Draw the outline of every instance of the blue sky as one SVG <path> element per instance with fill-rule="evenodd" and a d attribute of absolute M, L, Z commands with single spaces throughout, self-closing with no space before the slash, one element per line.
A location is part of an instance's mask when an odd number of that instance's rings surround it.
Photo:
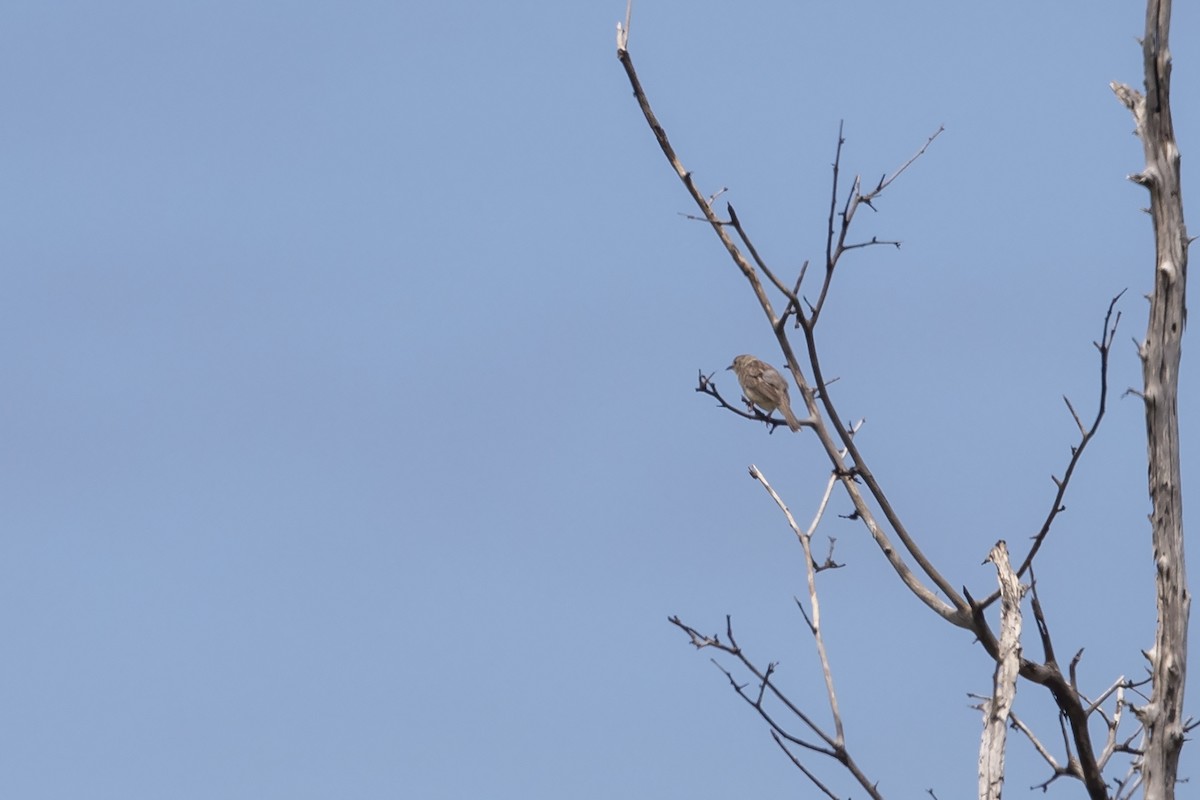
<path fill-rule="evenodd" d="M 731 613 L 743 644 L 816 714 L 824 708 L 818 667 L 791 598 L 804 590 L 800 549 L 745 467 L 755 462 L 806 520 L 828 471 L 810 435 L 768 434 L 693 392 L 698 370 L 716 371 L 743 351 L 781 362 L 752 296 L 708 229 L 679 215 L 694 212 L 640 116 L 613 50 L 623 3 L 218 2 L 11 2 L 4 17 L 0 86 L 4 102 L 0 294 L 4 511 L 0 588 L 7 657 L 0 664 L 0 789 L 15 798 L 694 798 L 804 794 L 806 785 L 706 658 L 692 651 L 667 616 L 716 632 Z M 1123 178 L 1144 163 L 1128 114 L 1110 94 L 1110 79 L 1140 85 L 1140 3 L 1021 2 L 993 8 L 971 4 L 642 2 L 635 10 L 631 52 L 661 120 L 705 193 L 724 188 L 765 256 L 784 273 L 820 253 L 837 122 L 845 119 L 844 171 L 873 179 L 903 162 L 941 124 L 947 130 L 856 229 L 905 244 L 857 253 L 838 276 L 822 337 L 842 410 L 867 422 L 858 442 L 911 529 L 952 580 L 982 595 L 995 584 L 982 559 L 998 537 L 1014 547 L 1039 527 L 1076 434 L 1061 395 L 1087 415 L 1095 405 L 1096 340 L 1109 298 L 1127 287 L 1112 366 L 1111 409 L 1037 568 L 1060 652 L 1086 647 L 1080 681 L 1096 693 L 1121 674 L 1140 675 L 1154 620 L 1141 405 L 1120 392 L 1140 381 L 1133 340 L 1143 334 L 1153 248 L 1144 192 Z M 966 693 L 986 692 L 992 669 L 979 648 L 905 596 L 860 526 L 831 517 L 824 526 L 846 568 L 822 576 L 823 613 L 850 744 L 862 766 L 892 797 L 972 793 L 980 721 Z M 1174 19 L 1176 126 L 1186 168 L 1200 148 L 1198 16 L 1181 4 Z M 1048 777 L 1024 741 L 1010 747 L 1010 793 Z M 1057 742 L 1045 692 L 1023 684 L 1015 708 Z M 1195 473 L 1188 435 L 1196 379 L 1185 357 L 1182 404 L 1186 477 Z M 1186 749 L 1182 775 L 1196 778 L 1195 749 Z"/>

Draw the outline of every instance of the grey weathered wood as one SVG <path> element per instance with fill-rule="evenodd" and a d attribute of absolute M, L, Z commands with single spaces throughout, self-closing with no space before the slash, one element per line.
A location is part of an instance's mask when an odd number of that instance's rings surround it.
<path fill-rule="evenodd" d="M 1180 156 L 1174 136 L 1169 100 L 1171 58 L 1168 43 L 1171 0 L 1149 0 L 1143 47 L 1146 92 L 1144 96 L 1126 85 L 1112 85 L 1115 92 L 1133 114 L 1145 154 L 1146 170 L 1130 178 L 1149 190 L 1156 249 L 1156 267 L 1147 334 L 1139 349 L 1143 370 L 1148 449 L 1148 470 L 1158 620 L 1154 649 L 1147 652 L 1154 684 L 1149 703 L 1136 710 L 1146 729 L 1145 750 L 1140 764 L 1146 800 L 1169 800 L 1173 799 L 1180 753 L 1184 739 L 1182 710 L 1186 677 L 1187 636 L 1190 601 L 1185 570 L 1177 398 L 1182 336 L 1186 319 L 1185 303 L 1188 239 L 1184 222 L 1180 182 Z"/>
<path fill-rule="evenodd" d="M 978 800 L 1000 800 L 1005 778 L 1005 757 L 1006 735 L 1016 691 L 1022 650 L 1020 641 L 1022 625 L 1021 600 L 1025 590 L 1011 566 L 1005 541 L 999 540 L 987 556 L 996 568 L 1001 594 L 1001 613 L 999 647 L 993 678 L 993 695 L 983 702 L 984 729 L 981 741 L 978 772 Z"/>

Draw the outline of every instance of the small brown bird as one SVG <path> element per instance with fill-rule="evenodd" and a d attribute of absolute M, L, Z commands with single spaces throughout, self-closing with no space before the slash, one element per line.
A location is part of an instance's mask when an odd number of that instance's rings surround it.
<path fill-rule="evenodd" d="M 733 362 L 727 369 L 735 372 L 746 399 L 760 407 L 768 414 L 778 409 L 782 412 L 790 430 L 796 431 L 802 426 L 791 409 L 787 382 L 775 368 L 751 355 L 745 354 L 736 357 Z"/>

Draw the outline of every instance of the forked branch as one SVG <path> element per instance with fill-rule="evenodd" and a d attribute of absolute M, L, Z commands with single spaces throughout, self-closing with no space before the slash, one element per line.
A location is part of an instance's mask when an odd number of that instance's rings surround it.
<path fill-rule="evenodd" d="M 834 730 L 827 731 L 789 699 L 772 681 L 777 665 L 772 663 L 762 670 L 748 658 L 736 642 L 730 617 L 726 617 L 726 642 L 717 635 L 706 636 L 682 622 L 676 615 L 668 620 L 687 634 L 692 644 L 699 649 L 711 647 L 735 657 L 755 679 L 754 683 L 739 683 L 730 671 L 714 660 L 737 694 L 752 707 L 769 726 L 773 738 L 798 768 L 823 792 L 832 797 L 829 790 L 803 762 L 789 744 L 829 757 L 840 763 L 871 798 L 882 798 L 875 786 L 862 771 L 846 748 L 841 714 L 838 705 L 830 659 L 824 641 L 816 576 L 825 567 L 813 557 L 811 541 L 827 509 L 837 478 L 830 477 L 812 520 L 807 529 L 801 528 L 782 499 L 757 467 L 750 466 L 750 475 L 761 484 L 783 513 L 805 554 L 809 612 L 796 600 L 814 641 L 821 666 Z M 771 697 L 801 722 L 812 735 L 808 738 L 792 733 L 769 709 L 764 701 Z M 833 562 L 831 553 L 825 564 Z"/>
<path fill-rule="evenodd" d="M 827 380 L 820 374 L 813 336 L 815 326 L 798 305 L 798 279 L 793 290 L 771 270 L 753 245 L 732 208 L 729 222 L 719 218 L 708 199 L 696 185 L 690 172 L 685 168 L 652 109 L 628 51 L 628 24 L 618 30 L 618 58 L 624 67 L 640 108 L 663 152 L 699 210 L 750 285 L 778 341 L 790 371 L 808 409 L 811 426 L 856 512 L 903 583 L 931 610 L 960 627 L 969 627 L 969 609 L 952 583 L 940 575 L 907 532 L 852 442 L 850 432 L 839 418 L 829 396 Z M 792 314 L 804 321 L 808 358 L 816 380 L 815 386 L 808 382 L 785 331 L 786 318 Z M 844 217 L 852 220 L 854 210 L 866 200 L 874 199 L 926 149 L 928 140 L 918 153 L 903 164 L 894 174 L 881 180 L 875 189 L 865 195 L 857 191 L 846 207 Z M 902 543 L 903 549 L 895 547 L 856 483 L 860 476 Z M 769 280 L 786 298 L 784 315 L 777 314 L 759 272 L 770 275 Z M 726 228 L 733 226 L 753 257 L 747 258 L 730 236 Z M 906 550 L 932 587 L 910 568 L 903 555 Z M 840 453 L 844 448 L 850 460 Z"/>

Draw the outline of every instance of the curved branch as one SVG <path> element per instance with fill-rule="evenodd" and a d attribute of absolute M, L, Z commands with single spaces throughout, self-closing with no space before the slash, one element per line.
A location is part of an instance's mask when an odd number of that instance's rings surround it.
<path fill-rule="evenodd" d="M 1085 450 L 1094 437 L 1106 412 L 1106 405 L 1108 386 L 1108 365 L 1111 348 L 1121 317 L 1121 312 L 1114 313 L 1116 304 L 1126 291 L 1122 289 L 1110 302 L 1104 320 L 1102 335 L 1099 341 L 1093 343 L 1100 355 L 1100 366 L 1099 397 L 1097 411 L 1089 427 L 1085 430 L 1069 400 L 1064 399 L 1081 432 L 1080 440 L 1071 450 L 1071 456 L 1061 479 L 1051 476 L 1057 488 L 1050 509 L 1017 571 L 1018 575 L 1023 577 L 1031 568 L 1034 559 L 1048 535 L 1055 520 L 1066 507 L 1063 502 L 1072 478 Z M 980 603 L 985 607 L 995 602 L 1001 595 L 995 591 Z"/>

